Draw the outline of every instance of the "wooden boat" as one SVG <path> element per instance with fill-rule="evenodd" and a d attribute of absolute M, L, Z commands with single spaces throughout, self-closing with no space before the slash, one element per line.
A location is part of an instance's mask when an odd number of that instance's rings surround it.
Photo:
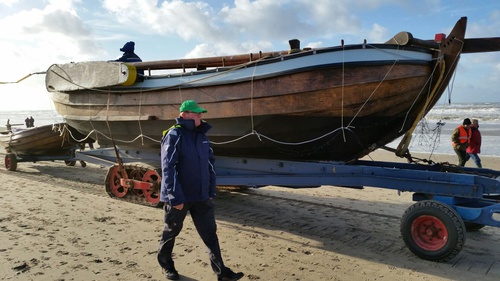
<path fill-rule="evenodd" d="M 398 148 L 400 154 L 406 153 L 411 133 L 417 124 L 440 98 L 453 75 L 461 54 L 500 50 L 499 38 L 465 39 L 466 17 L 459 20 L 448 36 L 436 35 L 435 40 L 420 40 L 403 31 L 383 44 L 344 45 L 318 49 L 300 49 L 297 40 L 291 40 L 291 51 L 219 57 L 146 62 L 127 64 L 112 62 L 88 62 L 51 65 L 46 74 L 46 86 L 58 111 L 71 127 L 97 140 L 102 148 L 114 144 L 133 151 L 158 151 L 163 131 L 171 126 L 178 115 L 179 106 L 184 100 L 193 99 L 209 111 L 203 117 L 214 127 L 208 132 L 215 155 L 282 159 L 353 161 L 391 142 L 402 135 L 407 134 Z M 143 81 L 134 81 L 137 70 L 145 70 L 146 74 Z"/>
<path fill-rule="evenodd" d="M 55 124 L 53 125 L 48 125 L 24 129 L 15 129 L 11 132 L 0 135 L 0 144 L 5 148 L 7 152 L 13 152 L 19 155 L 59 155 L 66 152 L 65 149 L 69 148 L 70 144 L 69 142 L 64 142 L 65 138 L 61 134 L 60 129 L 62 129 L 62 124 Z"/>
<path fill-rule="evenodd" d="M 69 127 L 66 123 L 57 123 L 55 124 L 35 127 L 24 129 L 14 129 L 11 131 L 2 132 L 0 135 L 0 145 L 3 146 L 7 153 L 16 155 L 17 157 L 32 156 L 70 156 L 82 141 L 78 140 L 86 137 L 73 128 Z M 85 143 L 90 143 L 94 141 L 91 139 L 87 139 L 82 142 Z"/>

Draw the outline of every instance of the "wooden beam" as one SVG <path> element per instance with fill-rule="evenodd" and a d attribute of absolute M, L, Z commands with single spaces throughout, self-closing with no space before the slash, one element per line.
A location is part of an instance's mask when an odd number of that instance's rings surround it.
<path fill-rule="evenodd" d="M 462 51 L 462 53 L 472 53 L 487 52 L 491 52 L 500 51 L 500 37 L 493 37 L 489 38 L 466 38 L 464 44 Z"/>
<path fill-rule="evenodd" d="M 138 69 L 151 70 L 174 69 L 209 67 L 216 67 L 233 66 L 242 64 L 268 57 L 276 57 L 290 53 L 287 51 L 282 51 L 280 52 L 274 52 L 242 54 L 231 56 L 223 56 L 199 58 L 182 59 L 172 60 L 165 60 L 131 63 Z"/>

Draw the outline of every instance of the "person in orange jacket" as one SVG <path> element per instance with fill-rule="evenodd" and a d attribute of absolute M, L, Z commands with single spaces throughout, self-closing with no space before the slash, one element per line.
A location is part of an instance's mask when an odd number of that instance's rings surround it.
<path fill-rule="evenodd" d="M 464 167 L 467 160 L 467 153 L 466 151 L 469 145 L 469 141 L 471 136 L 471 130 L 470 128 L 471 122 L 469 118 L 465 118 L 462 124 L 456 128 L 453 132 L 451 136 L 452 145 L 454 150 L 458 157 L 458 165 Z"/>

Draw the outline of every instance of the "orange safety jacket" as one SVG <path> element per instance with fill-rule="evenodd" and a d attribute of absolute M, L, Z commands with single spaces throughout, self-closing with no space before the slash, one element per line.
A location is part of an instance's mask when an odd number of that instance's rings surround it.
<path fill-rule="evenodd" d="M 469 143 L 471 135 L 471 129 L 469 128 L 467 132 L 463 126 L 460 126 L 458 127 L 459 131 L 459 138 L 460 143 Z"/>

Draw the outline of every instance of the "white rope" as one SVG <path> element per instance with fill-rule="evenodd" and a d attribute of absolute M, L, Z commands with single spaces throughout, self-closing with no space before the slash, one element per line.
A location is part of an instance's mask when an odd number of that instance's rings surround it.
<path fill-rule="evenodd" d="M 418 94 L 413 101 L 412 105 L 410 107 L 406 113 L 404 121 L 400 129 L 400 133 L 403 130 L 405 125 L 408 118 L 408 116 L 411 110 L 414 106 L 417 101 L 423 92 L 425 88 L 428 84 L 431 85 L 432 83 L 433 76 L 439 64 L 439 62 L 436 62 L 433 69 L 426 82 L 423 86 Z M 429 86 L 427 94 L 429 94 L 431 90 L 431 86 L 430 88 Z M 441 55 L 440 57 L 435 60 L 439 60 L 442 59 Z"/>
<path fill-rule="evenodd" d="M 265 135 L 261 134 L 256 131 L 252 131 L 251 133 L 247 134 L 236 139 L 224 142 L 215 142 L 211 141 L 212 144 L 217 145 L 222 145 L 232 143 L 240 140 L 245 138 L 249 136 L 255 135 L 260 139 L 258 140 L 262 141 L 261 138 L 263 138 L 275 143 L 285 145 L 301 145 L 311 143 L 326 137 L 340 130 L 347 130 L 352 132 L 351 128 L 355 128 L 353 127 L 342 127 L 336 129 L 316 138 L 300 142 L 284 142 L 277 140 L 276 140 Z"/>
<path fill-rule="evenodd" d="M 69 134 L 74 141 L 79 142 L 83 142 L 88 139 L 91 138 L 92 140 L 91 135 L 94 131 L 95 130 L 93 130 L 87 134 L 84 138 L 80 139 L 78 139 L 72 134 L 71 129 L 70 131 L 68 127 L 67 129 L 67 124 L 65 124 L 64 128 Z"/>
<path fill-rule="evenodd" d="M 94 129 L 87 134 L 87 136 L 82 139 L 79 139 L 75 138 L 69 129 L 67 129 L 73 140 L 77 141 L 78 142 L 82 142 L 88 139 L 88 138 L 92 138 L 91 136 L 92 134 L 99 135 L 100 135 L 109 140 L 112 140 L 113 138 L 100 131 L 96 129 Z M 145 138 L 150 140 L 154 142 L 160 143 L 161 141 L 162 140 L 157 140 L 152 137 L 142 134 L 139 135 L 134 138 L 135 139 L 127 140 L 115 139 L 115 141 L 123 143 L 132 143 L 136 141 L 137 139 L 141 138 Z"/>
<path fill-rule="evenodd" d="M 140 131 L 140 136 L 144 135 L 143 134 L 140 118 L 141 114 L 142 102 L 142 87 L 140 91 L 139 105 L 138 116 L 139 116 L 138 120 L 137 120 Z M 141 136 L 141 142 L 143 146 L 144 144 L 144 140 Z"/>
<path fill-rule="evenodd" d="M 342 44 L 342 76 L 341 95 L 341 125 L 342 129 L 344 125 L 344 96 L 345 76 L 345 46 L 346 45 Z M 344 142 L 346 142 L 346 136 L 344 130 L 342 130 L 342 131 Z"/>
<path fill-rule="evenodd" d="M 454 40 L 456 40 L 462 43 L 460 50 L 455 57 L 453 62 L 452 65 L 453 65 L 458 62 L 456 61 L 458 60 L 460 55 L 462 52 L 464 44 L 464 41 L 463 41 L 459 39 L 455 38 Z M 455 71 L 452 73 L 453 77 L 449 80 L 453 80 L 451 90 L 449 90 L 449 96 L 451 96 L 451 92 L 453 87 L 455 76 L 456 78 L 456 73 Z M 446 77 L 450 74 L 448 73 L 450 72 L 446 73 Z M 450 86 L 450 84 L 449 83 L 448 86 L 448 90 Z M 453 67 L 450 67 L 450 71 L 451 69 Z"/>
<path fill-rule="evenodd" d="M 395 60 L 389 69 L 386 73 L 383 78 L 378 84 L 369 96 L 365 101 L 361 107 L 356 113 L 349 123 L 347 127 L 351 126 L 351 125 L 360 113 L 365 107 L 368 102 L 372 97 L 378 89 L 383 82 L 384 82 L 391 71 L 395 65 L 398 61 L 399 60 Z"/>
<path fill-rule="evenodd" d="M 311 143 L 326 137 L 340 130 L 347 130 L 351 132 L 354 127 L 346 127 L 344 128 L 338 128 L 323 135 L 316 138 L 300 142 L 286 142 L 280 141 L 259 133 L 257 131 L 253 131 L 250 133 L 232 140 L 227 141 L 223 142 L 215 142 L 211 141 L 212 144 L 217 145 L 222 145 L 231 143 L 239 141 L 247 137 L 254 135 L 258 137 L 261 142 L 263 138 L 278 144 L 287 145 L 301 145 Z M 75 138 L 69 129 L 67 129 L 73 140 L 78 142 L 82 142 L 90 138 L 92 134 L 98 134 L 111 141 L 113 138 L 100 131 L 95 129 L 88 133 L 87 136 L 82 139 Z M 131 143 L 135 142 L 138 138 L 145 138 L 157 143 L 161 143 L 161 141 L 147 135 L 141 134 L 130 140 L 119 139 L 115 139 L 116 142 L 127 143 Z"/>
<path fill-rule="evenodd" d="M 251 115 L 250 114 L 251 120 L 251 126 L 253 132 L 254 130 L 254 119 L 253 104 L 254 86 L 254 80 L 255 74 L 257 67 L 257 63 L 255 63 L 251 79 L 251 91 L 250 95 L 251 99 L 250 107 Z"/>

